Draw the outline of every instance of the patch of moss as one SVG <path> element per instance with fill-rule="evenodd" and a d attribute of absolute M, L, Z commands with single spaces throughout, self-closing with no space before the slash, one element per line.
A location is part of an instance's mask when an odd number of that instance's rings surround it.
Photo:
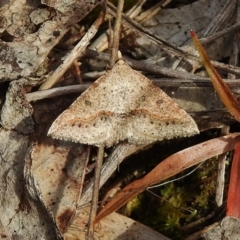
<path fill-rule="evenodd" d="M 179 239 L 185 239 L 185 234 L 182 229 L 186 225 L 192 222 L 194 222 L 209 214 L 215 207 L 215 185 L 216 181 L 217 159 L 213 157 L 213 159 L 208 160 L 197 169 L 190 175 L 180 180 L 169 183 L 153 190 L 157 197 L 149 192 L 145 192 L 133 199 L 127 206 L 127 211 L 125 208 L 125 214 L 138 221 L 154 229 L 167 236 L 176 240 Z M 192 170 L 186 170 L 186 171 L 173 178 L 174 179 L 183 176 Z"/>

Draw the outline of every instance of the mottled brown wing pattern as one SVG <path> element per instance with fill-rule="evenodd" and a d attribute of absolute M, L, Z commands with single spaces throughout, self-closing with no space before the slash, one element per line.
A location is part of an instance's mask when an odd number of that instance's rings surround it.
<path fill-rule="evenodd" d="M 55 138 L 99 146 L 104 145 L 108 147 L 125 140 L 131 143 L 138 144 L 149 144 L 159 140 L 190 136 L 198 133 L 198 129 L 193 119 L 159 88 L 148 79 L 138 72 L 131 69 L 123 60 L 119 60 L 112 70 L 109 71 L 97 80 L 65 111 L 56 119 L 49 130 L 49 135 Z"/>

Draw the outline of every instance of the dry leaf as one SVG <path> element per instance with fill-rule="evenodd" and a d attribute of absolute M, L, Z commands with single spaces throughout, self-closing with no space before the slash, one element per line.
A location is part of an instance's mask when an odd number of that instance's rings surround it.
<path fill-rule="evenodd" d="M 77 202 L 81 195 L 83 183 L 83 179 L 85 176 L 86 162 L 88 159 L 89 150 L 87 146 L 73 143 L 54 140 L 45 136 L 53 120 L 72 101 L 71 97 L 66 99 L 63 98 L 59 99 L 54 99 L 54 101 L 40 101 L 33 104 L 34 110 L 34 117 L 36 124 L 35 138 L 37 139 L 34 145 L 30 147 L 26 156 L 25 173 L 25 177 L 27 180 L 27 188 L 36 199 L 37 197 L 46 210 L 52 217 L 58 228 L 61 232 L 65 232 L 74 217 L 76 212 Z"/>
<path fill-rule="evenodd" d="M 0 239 L 7 239 L 3 237 L 5 235 L 10 239 L 42 239 L 47 240 L 58 239 L 59 235 L 51 218 L 38 200 L 31 197 L 25 187 L 26 182 L 23 175 L 24 173 L 24 159 L 28 148 L 29 142 L 28 137 L 13 131 L 3 130 L 1 127 L 0 132 L 0 151 L 1 155 L 0 162 L 1 167 L 0 170 L 0 211 L 1 213 L 0 228 L 5 230 L 1 232 Z"/>
<path fill-rule="evenodd" d="M 116 213 L 113 213 L 107 217 L 97 226 L 95 226 L 94 236 L 96 239 L 107 240 L 111 240 L 115 239 L 120 240 L 134 240 L 132 239 L 144 240 L 148 239 L 155 240 L 168 240 L 170 239 L 146 226 L 135 221 L 131 219 Z M 88 222 L 89 212 L 89 207 L 84 207 L 78 211 L 77 217 L 74 222 L 69 229 L 64 235 L 65 240 L 80 240 L 85 239 L 86 231 L 86 223 Z"/>
<path fill-rule="evenodd" d="M 225 0 L 198 0 L 193 3 L 175 8 L 163 9 L 157 14 L 146 22 L 140 23 L 147 29 L 169 42 L 177 45 L 178 46 L 185 46 L 191 44 L 191 40 L 188 33 L 190 29 L 195 29 L 196 32 L 200 34 L 213 19 L 213 16 L 216 16 L 226 2 Z M 144 52 L 140 52 L 147 58 L 159 58 L 158 64 L 163 66 L 170 67 L 170 64 L 165 60 L 169 60 L 172 64 L 174 62 L 172 58 L 166 59 L 166 54 L 163 53 L 157 44 L 150 40 L 150 39 L 138 34 L 139 35 L 130 35 L 131 38 L 129 42 L 133 42 L 132 38 L 134 38 L 136 44 L 140 44 L 139 45 Z M 230 50 L 230 46 L 229 42 L 232 37 L 231 33 L 223 38 L 216 40 L 209 50 L 209 54 L 212 59 L 219 59 L 223 57 L 229 56 Z M 156 56 L 162 56 L 164 61 L 162 64 L 161 61 L 163 60 Z M 229 26 L 231 23 L 229 20 Z"/>
<path fill-rule="evenodd" d="M 61 232 L 65 232 L 74 217 L 76 213 L 77 203 L 81 195 L 83 183 L 83 180 L 85 176 L 86 162 L 88 158 L 88 154 L 87 147 L 79 144 L 57 142 L 50 139 L 43 139 L 33 146 L 32 150 L 25 167 L 28 171 L 26 177 L 31 183 L 29 182 L 33 191 L 38 195 L 47 211 L 51 211 L 57 226 Z"/>

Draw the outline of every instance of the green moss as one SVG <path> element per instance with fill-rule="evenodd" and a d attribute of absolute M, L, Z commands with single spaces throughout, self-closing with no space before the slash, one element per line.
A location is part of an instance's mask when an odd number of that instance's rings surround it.
<path fill-rule="evenodd" d="M 182 229 L 185 225 L 198 220 L 210 213 L 215 205 L 214 199 L 215 197 L 215 184 L 216 180 L 217 158 L 212 159 L 207 161 L 190 175 L 178 181 L 172 182 L 155 189 L 153 193 L 159 196 L 157 197 L 148 192 L 145 192 L 133 199 L 127 206 L 126 210 L 127 215 L 158 231 L 167 236 L 176 240 L 179 239 L 185 239 L 184 233 Z M 181 177 L 192 170 L 187 170 L 184 172 L 173 178 Z"/>

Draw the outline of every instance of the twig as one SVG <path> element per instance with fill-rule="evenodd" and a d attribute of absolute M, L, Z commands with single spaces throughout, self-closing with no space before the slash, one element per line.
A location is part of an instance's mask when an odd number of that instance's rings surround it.
<path fill-rule="evenodd" d="M 117 59 L 119 46 L 119 42 L 121 26 L 122 14 L 124 3 L 124 1 L 123 0 L 119 0 L 116 14 L 116 19 L 114 27 L 112 43 L 112 48 L 110 62 L 110 68 L 113 68 Z"/>
<path fill-rule="evenodd" d="M 119 143 L 116 147 L 107 160 L 103 165 L 101 172 L 100 185 L 100 187 L 105 183 L 117 168 L 118 165 L 128 156 L 141 150 L 145 149 L 148 145 L 136 145 L 124 143 Z M 93 186 L 93 182 L 91 181 L 84 189 L 82 195 L 82 196 L 78 204 L 79 208 L 87 203 L 91 200 Z"/>
<path fill-rule="evenodd" d="M 221 210 L 223 209 L 217 208 L 216 208 L 206 216 L 199 219 L 194 222 L 188 224 L 182 227 L 182 229 L 186 235 L 193 233 L 191 232 L 195 232 L 195 233 L 187 237 L 186 240 L 191 240 L 202 239 L 201 236 L 204 232 L 205 229 L 197 232 L 196 231 L 203 228 L 208 224 L 210 219 L 216 219 L 216 215 L 217 216 L 221 215 Z"/>
<path fill-rule="evenodd" d="M 89 48 L 91 49 L 98 50 L 96 51 L 101 52 L 108 48 L 108 41 L 110 33 L 110 27 L 108 30 L 101 35 L 91 44 Z M 126 12 L 126 16 L 127 15 L 131 18 L 133 18 L 137 16 L 141 10 L 142 6 L 146 1 L 147 0 L 139 0 L 131 9 Z M 111 20 L 111 19 L 112 18 L 108 19 Z"/>
<path fill-rule="evenodd" d="M 83 52 L 86 48 L 89 43 L 89 42 L 94 36 L 98 30 L 99 26 L 103 22 L 105 13 L 102 11 L 99 15 L 98 19 L 97 19 L 88 31 L 81 40 L 74 48 L 64 60 L 63 62 L 54 72 L 45 83 L 43 83 L 39 90 L 43 90 L 51 88 L 63 75 L 72 64 Z"/>
<path fill-rule="evenodd" d="M 26 94 L 26 98 L 29 102 L 33 102 L 44 99 L 56 97 L 68 94 L 79 93 L 80 93 L 87 89 L 91 84 L 92 83 L 83 83 L 85 84 L 76 85 L 61 87 L 45 90 L 28 93 Z M 201 78 L 193 80 L 174 78 L 149 78 L 153 80 L 154 84 L 155 84 L 160 87 L 212 87 L 212 84 L 208 78 Z M 224 79 L 224 80 L 230 88 L 234 88 L 234 90 L 239 90 L 240 86 L 240 79 L 231 80 L 229 79 Z"/>
<path fill-rule="evenodd" d="M 104 146 L 100 146 L 98 149 L 97 161 L 96 162 L 94 178 L 92 195 L 91 208 L 89 218 L 89 223 L 88 228 L 87 239 L 93 239 L 94 233 L 94 218 L 95 220 L 97 210 L 98 202 L 99 185 L 101 173 L 102 164 L 104 155 Z"/>
<path fill-rule="evenodd" d="M 143 61 L 139 61 L 131 59 L 127 57 L 124 57 L 124 58 L 128 64 L 128 65 L 137 70 L 143 71 L 154 74 L 167 76 L 169 77 L 185 79 L 202 79 L 202 77 L 200 77 L 194 74 L 182 72 L 182 71 L 175 70 L 164 67 L 160 67 L 153 64 L 147 63 Z M 109 58 L 109 54 L 105 53 L 99 53 L 95 51 L 87 49 L 85 52 L 86 56 L 91 57 L 95 57 L 93 58 L 104 60 L 108 60 Z"/>
<path fill-rule="evenodd" d="M 173 0 L 162 0 L 146 11 L 142 13 L 138 16 L 135 18 L 135 22 L 136 21 L 140 23 L 145 22 L 150 19 L 151 19 L 161 10 Z"/>
<path fill-rule="evenodd" d="M 39 91 L 28 93 L 26 94 L 26 98 L 28 102 L 32 102 L 48 98 L 51 98 L 59 96 L 65 95 L 65 94 L 78 93 L 82 92 L 88 88 L 90 84 L 88 84 L 84 83 L 86 84 L 68 86 L 64 87 L 60 87 L 46 90 Z"/>
<path fill-rule="evenodd" d="M 222 153 L 224 154 L 219 155 L 218 160 L 218 171 L 216 185 L 216 195 L 215 200 L 217 204 L 218 207 L 222 206 L 223 202 L 224 182 L 225 184 L 225 168 L 226 164 L 225 164 L 227 153 Z M 221 135 L 223 136 L 229 134 L 229 128 L 230 127 L 226 126 L 221 129 Z"/>
<path fill-rule="evenodd" d="M 98 149 L 98 155 L 97 162 L 95 168 L 94 181 L 92 195 L 92 199 L 90 212 L 87 239 L 93 239 L 94 235 L 94 221 L 96 216 L 98 204 L 99 191 L 101 172 L 102 167 L 104 152 L 104 146 L 100 146 Z M 124 2 L 124 0 L 119 0 L 118 2 L 117 15 L 115 21 L 115 23 L 113 35 L 113 42 L 111 55 L 110 64 L 110 68 L 113 68 L 117 59 L 117 56 L 119 44 L 120 29 L 121 25 L 122 13 Z"/>
<path fill-rule="evenodd" d="M 130 59 L 131 58 L 123 57 L 126 61 L 132 68 L 154 74 L 167 76 L 169 77 L 185 79 L 203 79 L 203 77 L 198 76 L 195 74 L 187 73 L 176 70 L 163 67 L 160 67 L 153 64 L 147 63 L 142 61 L 138 61 Z M 211 61 L 212 64 L 216 67 L 225 71 L 239 75 L 240 75 L 240 68 L 232 65 L 223 64 L 216 61 Z M 85 55 L 89 57 L 93 57 L 97 59 L 106 60 L 106 62 L 109 58 L 109 54 L 105 53 L 99 53 L 95 51 L 86 48 Z M 200 61 L 199 57 L 195 60 Z"/>
<path fill-rule="evenodd" d="M 223 30 L 211 35 L 211 36 L 203 38 L 200 39 L 200 41 L 203 45 L 207 45 L 211 43 L 221 37 L 225 35 L 240 29 L 240 24 L 239 22 L 235 24 L 234 25 Z"/>

